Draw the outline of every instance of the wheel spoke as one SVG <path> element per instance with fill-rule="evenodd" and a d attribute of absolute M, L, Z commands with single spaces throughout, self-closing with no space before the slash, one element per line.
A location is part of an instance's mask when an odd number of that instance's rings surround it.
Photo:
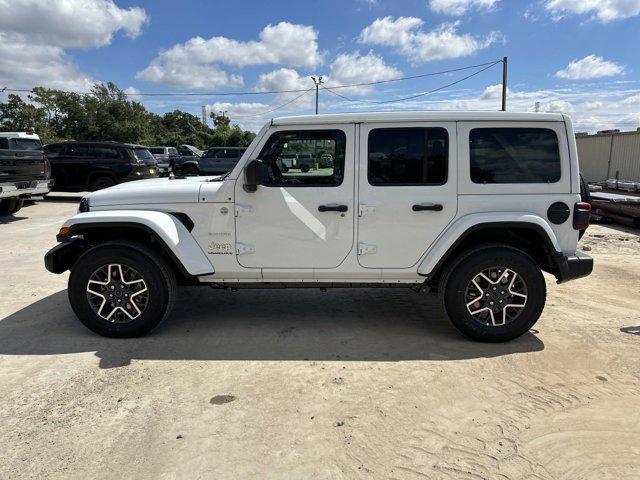
<path fill-rule="evenodd" d="M 527 288 L 524 281 L 514 269 L 499 266 L 495 266 L 480 271 L 471 279 L 465 291 L 465 303 L 468 313 L 477 321 L 485 325 L 496 326 L 503 326 L 517 318 L 527 305 Z"/>
<path fill-rule="evenodd" d="M 108 264 L 99 268 L 92 274 L 87 282 L 86 290 L 89 303 L 94 312 L 103 319 L 112 323 L 126 323 L 139 317 L 146 310 L 149 300 L 147 284 L 141 274 L 129 266 L 119 264 Z"/>

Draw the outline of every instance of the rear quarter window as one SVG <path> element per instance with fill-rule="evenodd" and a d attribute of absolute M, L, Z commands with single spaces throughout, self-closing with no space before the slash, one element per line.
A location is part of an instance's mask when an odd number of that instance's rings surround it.
<path fill-rule="evenodd" d="M 559 181 L 561 176 L 561 163 L 558 138 L 554 130 L 542 128 L 479 128 L 471 130 L 469 135 L 470 149 L 470 174 L 472 182 L 478 184 L 528 184 L 555 183 Z"/>

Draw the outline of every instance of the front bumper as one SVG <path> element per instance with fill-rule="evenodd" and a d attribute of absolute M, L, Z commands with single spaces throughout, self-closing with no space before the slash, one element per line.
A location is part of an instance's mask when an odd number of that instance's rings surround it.
<path fill-rule="evenodd" d="M 557 283 L 562 283 L 587 276 L 592 273 L 593 267 L 593 258 L 585 254 L 578 252 L 571 255 L 559 255 L 556 259 L 556 271 Z"/>
<path fill-rule="evenodd" d="M 46 253 L 44 259 L 45 267 L 50 273 L 60 274 L 71 268 L 76 259 L 84 252 L 85 247 L 81 239 L 73 238 L 69 240 L 61 242 Z"/>
<path fill-rule="evenodd" d="M 32 180 L 34 181 L 16 182 L 6 183 L 0 184 L 0 198 L 5 198 L 18 197 L 27 198 L 33 195 L 41 195 L 49 192 L 54 183 L 54 180 Z"/>

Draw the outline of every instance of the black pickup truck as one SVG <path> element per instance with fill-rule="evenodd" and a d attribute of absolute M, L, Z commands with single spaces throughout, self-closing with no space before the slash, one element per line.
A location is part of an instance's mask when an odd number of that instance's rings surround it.
<path fill-rule="evenodd" d="M 41 195 L 49 192 L 51 184 L 49 163 L 42 149 L 42 145 L 38 137 L 32 134 L 0 132 L 0 215 L 12 215 L 22 208 L 24 201 L 34 195 Z"/>

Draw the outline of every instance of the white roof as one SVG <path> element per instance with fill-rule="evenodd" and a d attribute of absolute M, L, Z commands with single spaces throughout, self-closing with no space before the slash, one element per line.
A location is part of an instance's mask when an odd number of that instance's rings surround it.
<path fill-rule="evenodd" d="M 445 111 L 400 111 L 345 113 L 281 117 L 272 119 L 273 125 L 318 124 L 376 122 L 408 122 L 431 121 L 514 121 L 545 122 L 564 121 L 563 114 L 554 113 L 513 112 L 491 111 L 470 111 L 449 110 Z"/>
<path fill-rule="evenodd" d="M 18 138 L 33 139 L 38 140 L 40 139 L 38 135 L 34 133 L 18 132 L 0 132 L 0 137 Z"/>

